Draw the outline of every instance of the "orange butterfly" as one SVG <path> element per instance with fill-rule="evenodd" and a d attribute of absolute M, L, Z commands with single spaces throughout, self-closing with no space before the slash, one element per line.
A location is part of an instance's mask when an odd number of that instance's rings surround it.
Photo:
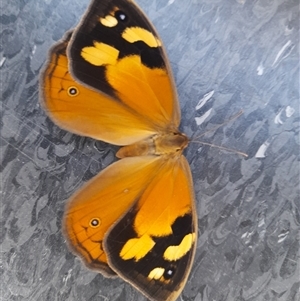
<path fill-rule="evenodd" d="M 121 146 L 117 156 L 120 160 L 107 167 L 91 180 L 68 201 L 63 222 L 65 235 L 73 252 L 81 257 L 87 266 L 109 276 L 118 275 L 130 283 L 153 301 L 175 300 L 181 292 L 187 280 L 193 261 L 197 237 L 197 222 L 192 179 L 189 166 L 182 153 L 189 141 L 187 137 L 178 131 L 180 120 L 180 110 L 169 64 L 161 42 L 151 24 L 137 6 L 129 0 L 93 1 L 78 27 L 50 50 L 49 59 L 41 75 L 41 103 L 53 121 L 63 128 L 76 134 L 87 136 Z"/>

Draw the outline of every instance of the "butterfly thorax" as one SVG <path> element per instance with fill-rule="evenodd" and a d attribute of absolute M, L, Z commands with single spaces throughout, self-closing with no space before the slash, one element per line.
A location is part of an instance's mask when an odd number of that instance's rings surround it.
<path fill-rule="evenodd" d="M 117 152 L 116 156 L 119 158 L 139 156 L 152 155 L 181 155 L 182 151 L 187 147 L 189 139 L 186 135 L 179 132 L 172 132 L 168 133 L 157 134 L 151 137 L 147 138 L 143 140 L 130 145 L 124 146 Z"/>

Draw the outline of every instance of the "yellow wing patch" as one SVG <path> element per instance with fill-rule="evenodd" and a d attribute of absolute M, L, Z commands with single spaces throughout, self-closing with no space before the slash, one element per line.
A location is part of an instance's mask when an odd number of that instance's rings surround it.
<path fill-rule="evenodd" d="M 94 45 L 95 46 L 84 47 L 81 52 L 81 56 L 88 62 L 95 66 L 111 65 L 115 65 L 117 61 L 119 53 L 119 51 L 115 48 L 111 46 L 104 43 L 96 42 L 95 40 Z"/>
<path fill-rule="evenodd" d="M 155 243 L 151 238 L 149 235 L 143 235 L 142 237 L 138 238 L 134 238 L 127 241 L 121 251 L 120 256 L 125 260 L 133 259 L 137 261 L 145 257 L 148 252 L 154 247 Z"/>
<path fill-rule="evenodd" d="M 152 33 L 145 29 L 138 27 L 128 27 L 130 28 L 126 28 L 124 32 L 122 34 L 123 39 L 124 39 L 129 42 L 132 43 L 139 41 L 143 41 L 145 43 L 150 47 L 157 47 L 161 46 L 161 43 L 159 39 L 155 37 Z"/>
<path fill-rule="evenodd" d="M 172 246 L 168 247 L 164 253 L 164 258 L 169 261 L 174 261 L 178 260 L 183 257 L 186 253 L 190 251 L 193 244 L 195 240 L 195 233 L 190 233 L 185 236 L 179 246 Z"/>
<path fill-rule="evenodd" d="M 102 25 L 108 27 L 113 27 L 117 25 L 118 24 L 118 20 L 115 17 L 111 15 L 107 15 L 107 16 L 104 17 L 106 18 L 100 18 L 99 20 Z"/>
<path fill-rule="evenodd" d="M 149 273 L 148 278 L 152 280 L 159 280 L 163 277 L 165 270 L 164 268 L 158 267 L 156 268 L 155 268 Z"/>

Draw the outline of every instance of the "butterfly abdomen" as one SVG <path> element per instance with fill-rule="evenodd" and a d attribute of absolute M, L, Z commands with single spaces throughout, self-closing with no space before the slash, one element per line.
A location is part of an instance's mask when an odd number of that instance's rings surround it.
<path fill-rule="evenodd" d="M 116 156 L 119 158 L 139 156 L 152 155 L 166 155 L 171 154 L 169 155 L 176 154 L 181 155 L 183 150 L 188 144 L 188 138 L 186 135 L 179 132 L 170 132 L 172 133 L 158 134 L 144 140 L 137 142 L 133 144 L 122 147 L 117 153 Z"/>
<path fill-rule="evenodd" d="M 155 154 L 155 148 L 153 140 L 153 138 L 151 137 L 144 140 L 137 142 L 133 144 L 124 146 L 120 148 L 116 155 L 119 159 L 127 157 L 143 156 L 148 155 Z"/>

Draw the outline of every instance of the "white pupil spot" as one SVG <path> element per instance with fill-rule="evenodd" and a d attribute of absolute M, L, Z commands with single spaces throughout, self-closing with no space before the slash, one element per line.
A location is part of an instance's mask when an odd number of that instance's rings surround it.
<path fill-rule="evenodd" d="M 127 17 L 127 15 L 121 11 L 116 11 L 115 16 L 118 20 L 122 21 L 126 21 Z"/>
<path fill-rule="evenodd" d="M 166 274 L 169 276 L 172 276 L 173 272 L 172 270 L 168 270 Z"/>
<path fill-rule="evenodd" d="M 71 96 L 75 96 L 79 93 L 78 92 L 77 88 L 73 87 L 69 87 L 68 90 L 68 94 Z"/>
<path fill-rule="evenodd" d="M 126 16 L 124 14 L 120 14 L 119 17 L 123 22 L 126 18 Z"/>
<path fill-rule="evenodd" d="M 90 222 L 91 227 L 95 228 L 99 226 L 100 224 L 100 219 L 98 218 L 93 218 Z"/>
<path fill-rule="evenodd" d="M 166 270 L 164 274 L 164 278 L 167 280 L 171 279 L 174 275 L 175 271 L 174 269 L 170 268 Z"/>

